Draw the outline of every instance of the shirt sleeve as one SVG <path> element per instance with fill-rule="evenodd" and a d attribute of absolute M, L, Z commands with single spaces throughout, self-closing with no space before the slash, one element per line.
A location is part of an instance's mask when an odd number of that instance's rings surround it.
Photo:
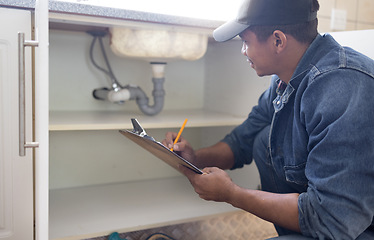
<path fill-rule="evenodd" d="M 300 119 L 303 119 L 309 139 L 307 148 L 309 152 L 305 172 L 308 182 L 308 191 L 301 194 L 298 201 L 299 211 L 299 221 L 301 230 L 304 235 L 322 239 L 356 239 L 373 222 L 374 208 L 374 116 L 373 95 L 374 83 L 373 79 L 367 75 L 348 69 L 339 69 L 339 73 L 333 71 L 321 75 L 312 82 L 305 91 L 301 103 Z"/>
<path fill-rule="evenodd" d="M 260 97 L 258 103 L 252 110 L 245 121 L 240 125 L 235 128 L 230 134 L 226 135 L 222 141 L 228 144 L 233 152 L 235 159 L 234 165 L 232 169 L 240 168 L 244 166 L 244 164 L 250 164 L 252 161 L 253 145 L 254 139 L 258 132 L 260 132 L 262 129 L 271 124 L 272 116 L 274 112 L 272 101 L 275 97 L 276 81 L 280 79 L 274 76 L 271 81 L 271 85 Z"/>

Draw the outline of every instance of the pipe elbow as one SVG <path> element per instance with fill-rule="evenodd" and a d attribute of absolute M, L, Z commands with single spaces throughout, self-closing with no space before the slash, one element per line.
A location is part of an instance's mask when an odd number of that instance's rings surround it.
<path fill-rule="evenodd" d="M 116 84 L 113 85 L 111 90 L 106 88 L 96 89 L 92 92 L 95 99 L 102 100 L 107 100 L 113 103 L 123 103 L 128 100 L 135 100 L 139 108 L 144 114 L 149 115 L 155 115 L 159 113 L 163 109 L 165 92 L 163 88 L 163 84 L 165 80 L 164 75 L 164 68 L 166 63 L 152 63 L 153 73 L 153 77 L 152 79 L 154 87 L 152 93 L 154 101 L 154 105 L 149 105 L 149 100 L 147 96 L 142 89 L 138 86 L 134 86 L 128 85 L 124 87 Z"/>
<path fill-rule="evenodd" d="M 136 99 L 136 101 L 140 110 L 145 114 L 150 116 L 158 114 L 162 110 L 164 105 L 164 101 L 165 91 L 163 90 L 163 86 L 164 78 L 153 78 L 154 86 L 153 95 L 154 103 L 151 107 L 149 104 L 149 100 L 145 93 L 144 92 L 140 87 L 132 88 L 130 90 L 131 95 L 131 99 Z"/>
<path fill-rule="evenodd" d="M 154 104 L 155 105 L 149 106 L 147 101 L 147 104 L 142 105 L 138 104 L 139 108 L 144 114 L 152 116 L 157 114 L 162 111 L 164 103 L 164 98 L 162 97 L 155 97 L 154 100 Z"/>

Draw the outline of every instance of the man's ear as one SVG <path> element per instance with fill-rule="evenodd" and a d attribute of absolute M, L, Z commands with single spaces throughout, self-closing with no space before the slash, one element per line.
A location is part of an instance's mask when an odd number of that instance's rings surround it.
<path fill-rule="evenodd" d="M 279 30 L 275 30 L 273 33 L 273 43 L 275 48 L 277 52 L 278 53 L 282 52 L 285 48 L 287 45 L 287 37 L 283 32 Z"/>

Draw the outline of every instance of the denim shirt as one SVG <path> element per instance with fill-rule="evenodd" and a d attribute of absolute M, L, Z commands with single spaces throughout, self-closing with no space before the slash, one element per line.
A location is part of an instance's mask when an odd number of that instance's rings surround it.
<path fill-rule="evenodd" d="M 340 46 L 329 34 L 317 36 L 300 61 L 290 81 L 280 96 L 276 91 L 280 78 L 273 76 L 271 86 L 260 96 L 258 105 L 254 107 L 246 120 L 223 139 L 231 148 L 235 157 L 235 169 L 252 162 L 253 141 L 257 133 L 270 124 L 269 148 L 270 160 L 278 176 L 289 182 L 300 195 L 298 201 L 300 229 L 303 235 L 321 239 L 355 239 L 373 223 L 374 205 L 374 61 L 367 57 L 349 48 Z"/>

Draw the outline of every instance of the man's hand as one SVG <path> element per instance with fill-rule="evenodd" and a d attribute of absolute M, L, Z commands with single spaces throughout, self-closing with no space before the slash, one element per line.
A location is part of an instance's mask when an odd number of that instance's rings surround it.
<path fill-rule="evenodd" d="M 202 199 L 207 200 L 221 202 L 230 202 L 231 193 L 238 187 L 234 184 L 228 174 L 224 171 L 218 168 L 214 167 L 209 167 L 202 170 L 205 174 L 198 174 L 183 166 L 180 166 L 180 169 L 184 175 L 188 178 L 195 190 L 195 191 Z"/>
<path fill-rule="evenodd" d="M 196 163 L 196 157 L 194 149 L 193 149 L 188 141 L 181 136 L 176 144 L 174 144 L 174 140 L 177 136 L 177 133 L 173 132 L 167 132 L 165 138 L 162 142 L 162 144 L 170 149 L 173 148 L 174 152 L 198 167 L 200 166 Z"/>

